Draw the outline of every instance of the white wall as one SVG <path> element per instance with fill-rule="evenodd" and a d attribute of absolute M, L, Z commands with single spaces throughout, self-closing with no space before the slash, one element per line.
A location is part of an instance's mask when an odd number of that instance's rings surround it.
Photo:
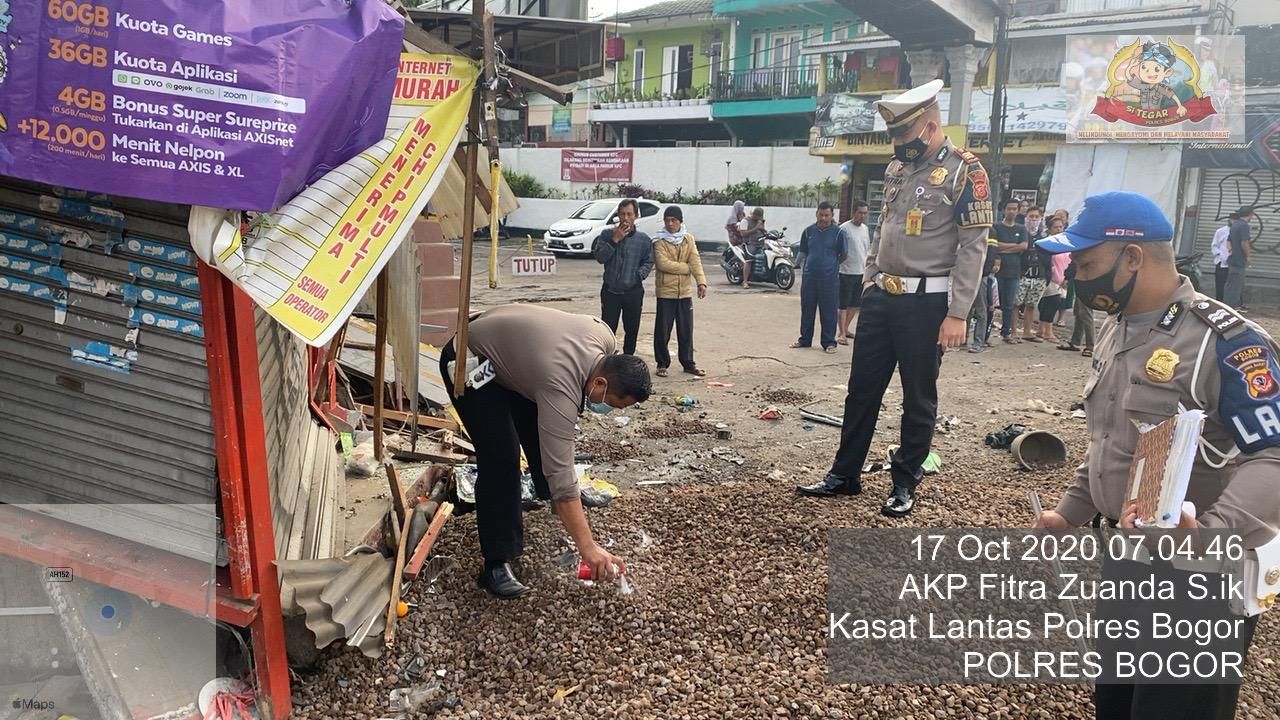
<path fill-rule="evenodd" d="M 826 179 L 840 180 L 840 164 L 825 163 L 822 158 L 809 155 L 808 149 L 801 147 L 722 147 L 718 148 L 634 148 L 632 181 L 667 194 L 682 188 L 686 195 L 712 189 L 721 189 L 749 178 L 764 185 L 793 186 L 819 183 Z M 569 194 L 590 190 L 594 183 L 570 183 L 561 180 L 560 170 L 561 148 L 503 148 L 502 159 L 505 168 L 533 176 L 545 185 Z"/>
<path fill-rule="evenodd" d="M 1237 0 L 1233 7 L 1235 26 L 1261 25 L 1280 23 L 1280 3 L 1275 0 Z"/>
<path fill-rule="evenodd" d="M 544 231 L 553 223 L 564 218 L 588 201 L 580 200 L 554 200 L 519 198 L 520 207 L 505 218 L 506 225 L 510 228 Z M 694 234 L 699 242 L 719 242 L 725 240 L 723 228 L 732 206 L 681 204 L 686 229 Z M 766 225 L 772 229 L 786 229 L 786 234 L 789 239 L 797 240 L 802 229 L 815 222 L 815 208 L 766 207 Z"/>

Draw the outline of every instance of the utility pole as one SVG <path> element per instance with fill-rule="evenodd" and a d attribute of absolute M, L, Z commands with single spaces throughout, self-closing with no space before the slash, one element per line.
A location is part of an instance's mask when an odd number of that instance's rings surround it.
<path fill-rule="evenodd" d="M 1006 93 L 1010 64 L 1011 44 L 1008 34 L 1009 0 L 998 0 L 997 28 L 995 42 L 996 61 L 995 78 L 993 83 L 991 115 L 989 135 L 989 160 L 987 170 L 997 190 L 993 199 L 997 204 L 1003 203 L 1003 169 L 1004 129 L 1006 114 Z M 999 207 L 995 213 L 999 216 Z"/>

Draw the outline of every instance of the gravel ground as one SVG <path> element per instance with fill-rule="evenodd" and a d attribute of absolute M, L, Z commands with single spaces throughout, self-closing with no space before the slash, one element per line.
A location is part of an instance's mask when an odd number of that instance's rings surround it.
<path fill-rule="evenodd" d="M 597 455 L 591 474 L 617 483 L 624 492 L 607 507 L 589 512 L 593 529 L 626 559 L 636 593 L 621 596 L 615 586 L 585 588 L 556 559 L 564 547 L 564 531 L 546 509 L 528 514 L 521 575 L 535 593 L 517 601 L 495 601 L 474 586 L 480 562 L 473 514 L 452 520 L 443 532 L 436 551 L 457 558 L 459 566 L 441 581 L 438 596 L 413 586 L 406 595 L 421 606 L 403 621 L 396 647 L 377 661 L 332 648 L 320 670 L 294 683 L 297 718 L 393 718 L 386 708 L 389 689 L 408 684 L 400 668 L 419 653 L 433 670 L 445 670 L 440 697 L 416 717 L 701 719 L 778 717 L 871 719 L 1010 718 L 1093 718 L 1092 702 L 1084 686 L 856 686 L 827 684 L 825 659 L 827 529 L 843 527 L 1026 527 L 1030 518 L 1025 492 L 1034 487 L 1051 508 L 1071 479 L 1070 469 L 1018 472 L 1008 452 L 985 448 L 982 437 L 1015 421 L 1057 433 L 1067 442 L 1071 468 L 1080 460 L 1087 440 L 1084 420 L 1031 409 L 1030 399 L 1064 411 L 1079 397 L 1088 361 L 1045 345 L 1003 346 L 980 355 L 949 353 L 942 370 L 940 416 L 954 418 L 934 441 L 945 466 L 921 487 L 917 509 L 909 518 L 895 522 L 878 514 L 890 481 L 884 472 L 866 476 L 863 496 L 830 501 L 799 499 L 792 488 L 821 477 L 838 443 L 839 428 L 817 425 L 809 431 L 793 406 L 774 423 L 757 420 L 763 391 L 796 393 L 765 402 L 790 405 L 816 398 L 822 412 L 840 413 L 849 360 L 846 347 L 837 355 L 785 348 L 794 338 L 798 295 L 735 290 L 714 280 L 711 299 L 697 302 L 699 364 L 712 374 L 705 378 L 659 378 L 653 402 L 626 412 L 630 423 L 584 416 L 579 450 Z M 1280 612 L 1263 616 L 1254 641 L 1238 718 L 1280 718 Z M 599 267 L 564 260 L 554 282 L 489 291 L 480 280 L 473 297 L 490 304 L 543 296 L 556 307 L 589 314 L 598 310 Z M 901 392 L 896 382 L 887 393 L 872 456 L 897 442 Z M 688 392 L 699 405 L 682 413 L 665 399 Z M 745 344 L 741 317 L 765 317 Z M 701 429 L 727 423 L 734 438 L 725 442 Z M 647 320 L 639 347 L 652 361 Z M 579 687 L 557 703 L 556 690 Z M 637 487 L 636 482 L 657 479 L 667 484 Z M 709 380 L 734 384 L 731 388 L 708 386 Z M 1280 331 L 1272 317 L 1263 324 Z"/>

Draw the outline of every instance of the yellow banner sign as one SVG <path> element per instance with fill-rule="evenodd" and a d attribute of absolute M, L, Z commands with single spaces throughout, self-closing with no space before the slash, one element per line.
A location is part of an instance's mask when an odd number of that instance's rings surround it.
<path fill-rule="evenodd" d="M 236 219 L 219 210 L 193 207 L 190 227 L 192 241 L 198 253 L 230 277 L 271 315 L 312 346 L 325 345 L 354 308 L 409 231 L 443 177 L 462 134 L 477 74 L 474 66 L 456 57 L 405 53 L 402 57 L 387 133 L 382 141 L 325 175 L 276 212 L 253 218 L 250 232 L 242 238 Z"/>

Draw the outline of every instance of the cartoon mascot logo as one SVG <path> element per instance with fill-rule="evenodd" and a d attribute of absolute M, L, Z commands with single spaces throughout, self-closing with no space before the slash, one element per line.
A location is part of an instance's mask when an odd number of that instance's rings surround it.
<path fill-rule="evenodd" d="M 1108 88 L 1102 97 L 1098 98 L 1092 113 L 1109 122 L 1121 121 L 1142 127 L 1157 128 L 1185 121 L 1198 122 L 1216 113 L 1210 97 L 1202 93 L 1199 87 L 1200 67 L 1193 53 L 1186 47 L 1167 37 L 1165 42 L 1144 42 L 1140 39 L 1117 51 L 1108 68 Z"/>

